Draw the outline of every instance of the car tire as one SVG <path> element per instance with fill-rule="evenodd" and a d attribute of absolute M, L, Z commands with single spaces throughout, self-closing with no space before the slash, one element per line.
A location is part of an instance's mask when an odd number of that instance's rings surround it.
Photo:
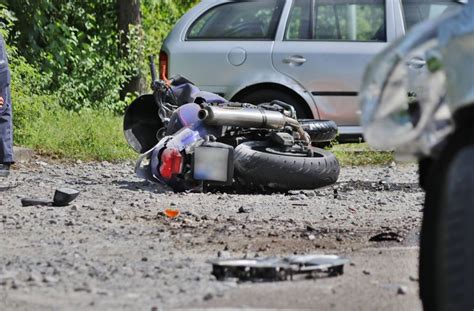
<path fill-rule="evenodd" d="M 298 156 L 270 151 L 277 149 L 271 143 L 263 141 L 252 141 L 241 144 L 235 149 L 234 158 L 235 175 L 240 184 L 251 189 L 255 189 L 259 190 L 285 192 L 292 190 L 315 189 L 331 185 L 336 183 L 338 179 L 340 171 L 340 165 L 334 154 L 319 148 L 314 147 L 310 147 L 313 153 L 313 156 L 303 155 Z"/>
<path fill-rule="evenodd" d="M 474 310 L 474 304 L 474 190 L 474 167 L 471 162 L 474 158 L 474 134 L 467 141 L 465 136 L 455 136 L 442 155 L 434 164 L 431 169 L 427 184 L 427 191 L 421 239 L 420 264 L 420 293 L 425 310 L 431 311 L 458 310 Z"/>
<path fill-rule="evenodd" d="M 334 121 L 326 120 L 319 120 L 303 119 L 298 120 L 302 127 L 310 136 L 313 143 L 322 143 L 329 142 L 335 139 L 338 133 L 338 129 L 337 125 Z"/>
<path fill-rule="evenodd" d="M 424 158 L 419 161 L 419 183 L 421 188 L 426 191 L 427 187 L 428 180 L 431 169 L 433 163 L 433 159 L 429 158 Z"/>
<path fill-rule="evenodd" d="M 297 115 L 299 119 L 310 119 L 314 117 L 307 111 L 310 109 L 305 109 L 300 100 L 299 100 L 292 95 L 280 90 L 274 89 L 263 89 L 247 94 L 239 98 L 238 97 L 238 102 L 249 103 L 256 105 L 264 103 L 268 103 L 274 100 L 278 100 L 286 103 L 291 105 L 296 109 Z"/>

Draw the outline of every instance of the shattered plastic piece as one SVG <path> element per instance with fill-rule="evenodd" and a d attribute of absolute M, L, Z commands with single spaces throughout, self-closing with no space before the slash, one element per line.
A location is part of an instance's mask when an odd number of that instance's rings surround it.
<path fill-rule="evenodd" d="M 21 200 L 23 207 L 32 206 L 50 206 L 63 207 L 68 205 L 78 197 L 80 193 L 79 191 L 72 189 L 65 188 L 61 188 L 56 190 L 54 196 L 53 201 L 46 200 L 40 199 L 35 199 L 25 198 Z"/>
<path fill-rule="evenodd" d="M 180 211 L 177 209 L 166 209 L 164 212 L 164 213 L 167 217 L 172 219 L 176 218 L 180 216 Z"/>
<path fill-rule="evenodd" d="M 53 205 L 56 206 L 66 206 L 74 200 L 79 196 L 80 192 L 76 190 L 67 188 L 62 188 L 57 190 L 56 189 L 53 201 Z"/>
<path fill-rule="evenodd" d="M 374 242 L 391 241 L 403 242 L 403 237 L 400 235 L 394 232 L 384 232 L 374 236 L 369 239 L 370 242 Z"/>
<path fill-rule="evenodd" d="M 350 262 L 349 260 L 335 255 L 307 255 L 299 256 L 282 257 L 273 257 L 250 259 L 242 259 L 218 260 L 210 262 L 213 266 L 212 274 L 220 281 L 230 278 L 236 278 L 242 281 L 250 281 L 254 282 L 263 281 L 280 281 L 293 280 L 294 275 L 303 275 L 315 277 L 321 274 L 331 277 L 342 275 L 344 271 L 344 265 Z"/>

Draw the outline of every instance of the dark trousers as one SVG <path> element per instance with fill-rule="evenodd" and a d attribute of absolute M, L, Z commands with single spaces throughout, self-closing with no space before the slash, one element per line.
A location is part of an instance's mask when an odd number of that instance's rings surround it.
<path fill-rule="evenodd" d="M 12 114 L 12 106 L 11 101 L 10 88 L 8 87 L 1 91 L 0 92 L 3 96 L 4 100 L 4 105 L 0 109 L 0 163 L 4 164 L 8 163 L 10 164 L 14 162 L 13 153 L 13 137 Z"/>

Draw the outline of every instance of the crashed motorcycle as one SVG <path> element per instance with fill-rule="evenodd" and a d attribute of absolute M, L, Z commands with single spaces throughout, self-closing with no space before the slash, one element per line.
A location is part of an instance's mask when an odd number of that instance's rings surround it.
<path fill-rule="evenodd" d="M 415 158 L 420 164 L 420 184 L 426 191 L 420 254 L 420 293 L 425 310 L 474 310 L 474 112 L 474 5 L 472 1 L 458 11 L 415 27 L 408 35 L 383 52 L 368 68 L 362 92 L 363 123 L 366 140 L 375 147 L 395 149 L 403 158 Z"/>
<path fill-rule="evenodd" d="M 150 62 L 153 94 L 141 95 L 126 110 L 124 121 L 124 132 L 127 141 L 134 150 L 141 154 L 135 169 L 137 175 L 142 178 L 170 186 L 176 191 L 205 191 L 229 187 L 253 191 L 274 192 L 285 192 L 291 190 L 314 189 L 331 185 L 337 181 L 340 168 L 337 159 L 331 152 L 313 146 L 314 143 L 326 142 L 334 139 L 337 133 L 337 125 L 331 121 L 307 120 L 297 121 L 295 109 L 289 104 L 279 101 L 258 105 L 230 102 L 218 95 L 200 90 L 185 78 L 177 77 L 170 81 L 157 80 L 154 61 L 152 56 Z"/>

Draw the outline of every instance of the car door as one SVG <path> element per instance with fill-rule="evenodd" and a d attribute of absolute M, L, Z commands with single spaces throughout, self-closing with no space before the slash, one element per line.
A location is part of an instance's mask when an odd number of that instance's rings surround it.
<path fill-rule="evenodd" d="M 274 71 L 271 55 L 277 28 L 285 1 L 281 0 L 254 0 L 250 1 L 217 1 L 198 16 L 184 33 L 184 38 L 177 38 L 172 35 L 167 38 L 164 47 L 170 58 L 170 74 L 182 74 L 192 81 L 202 89 L 225 95 L 233 85 L 240 84 L 240 80 L 250 74 L 258 75 L 268 71 Z M 207 5 L 203 1 L 202 6 Z"/>
<path fill-rule="evenodd" d="M 281 72 L 295 79 L 311 93 L 316 104 L 321 118 L 334 120 L 341 126 L 359 126 L 359 109 L 357 97 L 366 66 L 375 55 L 387 46 L 389 41 L 393 40 L 396 35 L 393 24 L 392 1 L 382 0 L 294 0 L 289 11 L 285 31 L 278 34 L 273 51 L 273 65 Z"/>

